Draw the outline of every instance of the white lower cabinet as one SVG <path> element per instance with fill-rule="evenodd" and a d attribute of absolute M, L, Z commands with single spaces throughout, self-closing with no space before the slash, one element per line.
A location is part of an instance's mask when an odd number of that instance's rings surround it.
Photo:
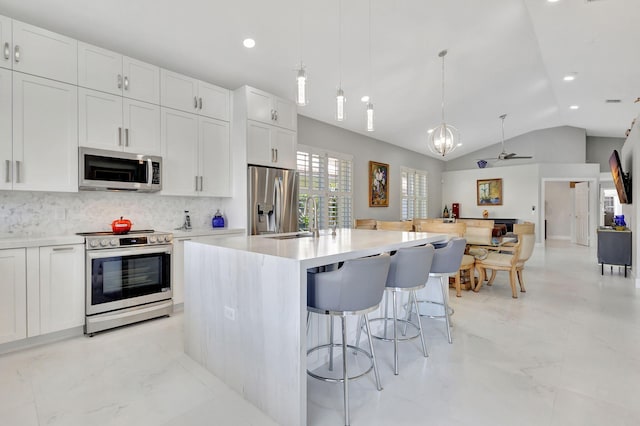
<path fill-rule="evenodd" d="M 231 192 L 231 166 L 230 131 L 228 122 L 199 116 L 193 114 L 166 108 L 161 108 L 161 120 L 162 126 L 161 133 L 163 164 L 163 195 L 210 196 L 227 197 Z"/>
<path fill-rule="evenodd" d="M 8 249 L 0 250 L 0 343 L 4 343 L 25 338 L 27 335 L 27 313 L 26 308 L 27 304 L 26 293 L 26 252 L 24 248 L 18 249 Z"/>
<path fill-rule="evenodd" d="M 0 250 L 0 344 L 48 333 L 69 329 L 83 325 L 85 315 L 84 244 L 73 244 L 71 245 L 22 248 Z"/>
<path fill-rule="evenodd" d="M 84 325 L 85 315 L 85 309 L 84 244 L 76 245 L 39 247 L 39 330 L 36 334 L 44 334 Z M 37 332 L 29 324 L 29 334 Z"/>

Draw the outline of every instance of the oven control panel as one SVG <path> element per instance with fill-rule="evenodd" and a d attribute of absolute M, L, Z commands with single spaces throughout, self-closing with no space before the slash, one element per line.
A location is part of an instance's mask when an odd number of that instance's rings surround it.
<path fill-rule="evenodd" d="M 166 233 L 157 232 L 150 234 L 137 234 L 133 233 L 117 235 L 86 236 L 86 247 L 91 250 L 108 249 L 126 247 L 152 246 L 172 244 L 173 237 L 171 233 Z"/>

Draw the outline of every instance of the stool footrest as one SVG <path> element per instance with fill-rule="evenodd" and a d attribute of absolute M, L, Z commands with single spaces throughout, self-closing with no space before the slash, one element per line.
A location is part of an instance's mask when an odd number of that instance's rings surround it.
<path fill-rule="evenodd" d="M 417 304 L 426 303 L 442 306 L 444 311 L 444 303 L 440 302 L 433 301 L 427 300 L 417 300 Z M 444 314 L 440 315 L 436 315 L 426 314 L 419 313 L 419 315 L 423 317 L 434 318 L 445 318 Z M 449 313 L 449 317 L 455 313 L 454 309 L 449 306 L 448 309 Z"/>
<path fill-rule="evenodd" d="M 352 376 L 348 376 L 348 380 L 351 380 L 359 378 L 365 375 L 371 371 L 374 367 L 373 358 L 371 354 L 365 350 L 359 347 L 352 345 L 346 345 L 347 350 L 351 350 L 355 353 L 359 353 L 363 354 L 370 360 L 370 364 L 367 369 L 363 372 L 359 374 Z M 334 378 L 320 375 L 309 370 L 307 370 L 307 374 L 312 377 L 319 380 L 327 382 L 336 383 L 343 383 L 345 378 Z M 307 356 L 317 351 L 324 349 L 328 349 L 332 347 L 342 349 L 343 347 L 342 343 L 332 343 L 321 345 L 312 348 L 307 351 Z"/>
<path fill-rule="evenodd" d="M 418 325 L 406 319 L 397 319 L 397 324 L 404 324 L 412 326 L 417 332 L 415 335 L 407 336 L 401 332 L 401 335 L 398 336 L 398 341 L 406 341 L 414 339 L 420 337 L 419 329 L 420 330 Z M 394 342 L 393 335 L 393 331 L 391 331 L 390 335 L 387 335 L 391 337 L 385 337 L 375 334 L 372 330 L 371 334 L 373 338 L 383 341 L 390 342 Z M 368 320 L 372 323 L 378 321 L 386 321 L 390 322 L 393 327 L 393 318 L 379 317 L 381 318 L 375 318 Z M 386 324 L 385 329 L 386 331 Z"/>

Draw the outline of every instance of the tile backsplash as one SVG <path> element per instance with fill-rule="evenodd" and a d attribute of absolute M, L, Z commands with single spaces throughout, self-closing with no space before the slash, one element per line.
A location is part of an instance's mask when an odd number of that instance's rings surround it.
<path fill-rule="evenodd" d="M 92 191 L 73 193 L 36 192 L 18 191 L 0 191 L 0 236 L 43 236 L 72 234 L 78 232 L 103 231 L 111 230 L 111 222 L 121 216 L 131 220 L 133 224 L 133 229 L 151 229 L 170 231 L 183 225 L 184 210 L 189 210 L 193 228 L 211 228 L 211 219 L 218 208 L 224 215 L 226 198 L 175 197 L 156 194 Z M 231 222 L 231 226 L 244 227 Z"/>

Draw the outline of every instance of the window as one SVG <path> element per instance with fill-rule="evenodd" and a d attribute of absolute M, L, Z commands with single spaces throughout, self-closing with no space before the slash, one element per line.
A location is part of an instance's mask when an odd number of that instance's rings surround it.
<path fill-rule="evenodd" d="M 352 156 L 344 154 L 330 152 L 298 144 L 297 161 L 297 170 L 299 174 L 299 228 L 304 230 L 308 229 L 309 217 L 304 215 L 305 204 L 308 197 L 314 197 L 318 205 L 319 229 L 326 229 L 333 226 L 351 228 L 353 221 L 352 180 L 352 173 L 353 165 Z"/>
<path fill-rule="evenodd" d="M 402 167 L 401 171 L 402 177 L 402 220 L 409 220 L 415 218 L 426 218 L 428 214 L 428 205 L 427 201 L 428 191 L 428 185 L 427 172 L 408 168 Z"/>

